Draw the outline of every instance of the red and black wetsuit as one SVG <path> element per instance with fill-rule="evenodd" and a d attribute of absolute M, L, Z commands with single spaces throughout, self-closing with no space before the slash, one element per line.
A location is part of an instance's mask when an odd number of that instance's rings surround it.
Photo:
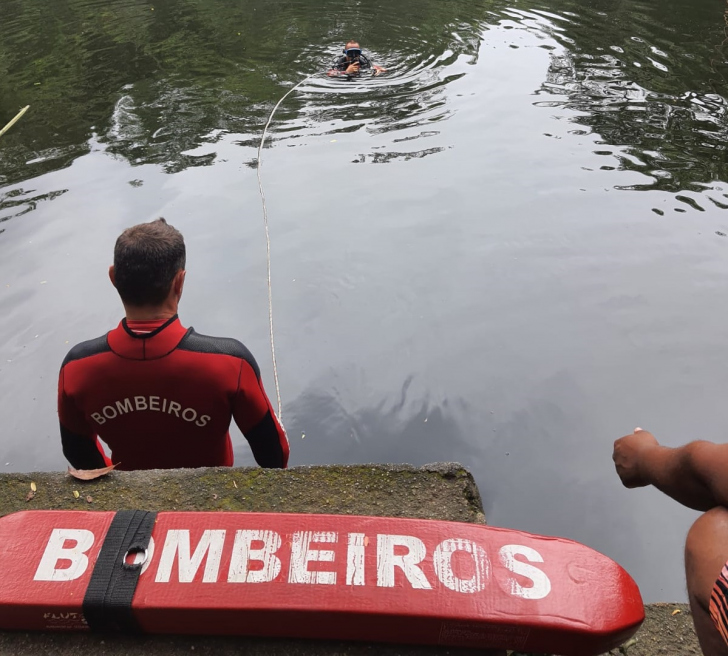
<path fill-rule="evenodd" d="M 355 59 L 350 59 L 345 55 L 339 56 L 332 64 L 332 70 L 345 71 L 350 64 L 355 63 L 359 63 L 360 71 L 366 71 L 372 68 L 371 62 L 363 53 Z"/>
<path fill-rule="evenodd" d="M 350 59 L 343 55 L 339 57 L 332 63 L 331 68 L 328 73 L 329 76 L 338 77 L 345 77 L 350 80 L 354 77 L 360 77 L 362 73 L 372 71 L 372 66 L 371 62 L 365 55 L 361 54 L 357 59 Z M 359 72 L 352 74 L 345 73 L 346 69 L 353 63 L 359 63 Z"/>
<path fill-rule="evenodd" d="M 161 468 L 216 466 L 233 466 L 233 456 L 229 425 L 232 416 L 249 443 L 257 463 L 264 467 L 286 467 L 289 453 L 288 441 L 263 388 L 257 363 L 246 347 L 235 339 L 204 336 L 182 326 L 175 316 L 150 332 L 134 332 L 124 320 L 106 335 L 77 345 L 66 356 L 59 375 L 58 411 L 64 455 L 76 469 L 95 469 L 109 464 L 97 439 L 97 434 L 109 445 L 113 461 L 125 470 Z"/>

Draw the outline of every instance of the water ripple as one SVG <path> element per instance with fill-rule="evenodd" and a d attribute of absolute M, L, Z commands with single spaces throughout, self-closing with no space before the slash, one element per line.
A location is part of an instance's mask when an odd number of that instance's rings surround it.
<path fill-rule="evenodd" d="M 495 34 L 527 35 L 550 55 L 542 84 L 533 89 L 535 103 L 580 129 L 616 147 L 612 169 L 638 171 L 645 176 L 642 184 L 615 184 L 619 189 L 702 190 L 699 185 L 728 179 L 725 158 L 728 124 L 726 100 L 728 62 L 725 8 L 712 3 L 695 7 L 677 3 L 670 11 L 642 0 L 631 3 L 629 8 L 596 6 L 571 0 L 533 1 L 517 5 L 505 2 L 423 2 L 402 21 L 402 7 L 318 2 L 314 21 L 310 0 L 292 0 L 271 6 L 259 0 L 212 0 L 207 5 L 187 0 L 161 0 L 151 3 L 134 0 L 71 0 L 62 7 L 35 0 L 9 0 L 4 3 L 5 23 L 0 39 L 0 121 L 26 103 L 33 109 L 3 140 L 0 156 L 0 184 L 7 185 L 65 166 L 88 151 L 94 134 L 109 154 L 135 165 L 157 164 L 170 173 L 215 162 L 215 157 L 188 155 L 215 134 L 233 133 L 243 147 L 255 142 L 273 104 L 288 89 L 310 73 L 321 70 L 281 107 L 272 128 L 270 144 L 362 131 L 379 138 L 391 137 L 391 158 L 364 152 L 364 162 L 400 160 L 402 150 L 395 145 L 457 115 L 451 90 L 479 61 Z M 347 37 L 359 37 L 373 60 L 388 69 L 386 76 L 349 81 L 329 78 L 323 73 Z M 441 133 L 428 153 L 435 154 L 452 146 Z M 502 50 L 523 48 L 517 37 L 497 47 Z"/>

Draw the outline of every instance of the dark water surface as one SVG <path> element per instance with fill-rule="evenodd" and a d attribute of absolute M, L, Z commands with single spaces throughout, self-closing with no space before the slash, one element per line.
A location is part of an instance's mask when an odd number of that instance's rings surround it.
<path fill-rule="evenodd" d="M 69 345 L 110 329 L 122 314 L 106 276 L 115 237 L 128 225 L 162 216 L 182 230 L 188 243 L 188 276 L 181 317 L 203 333 L 237 336 L 258 356 L 270 394 L 274 394 L 268 342 L 264 235 L 256 178 L 256 150 L 267 115 L 285 91 L 337 55 L 344 41 L 355 36 L 389 75 L 350 83 L 315 76 L 288 98 L 276 115 L 262 168 L 271 222 L 274 302 L 284 418 L 292 444 L 292 463 L 460 460 L 476 474 L 490 523 L 577 539 L 615 558 L 636 577 L 647 600 L 684 600 L 681 545 L 693 515 L 652 491 L 622 490 L 610 461 L 612 440 L 640 424 L 671 445 L 695 438 L 724 440 L 728 426 L 726 335 L 728 280 L 728 218 L 726 5 L 723 1 L 423 0 L 353 2 L 244 0 L 0 0 L 0 126 L 28 103 L 32 108 L 0 143 L 0 472 L 64 468 L 55 414 L 56 372 Z M 236 463 L 252 463 L 247 447 L 236 434 Z"/>

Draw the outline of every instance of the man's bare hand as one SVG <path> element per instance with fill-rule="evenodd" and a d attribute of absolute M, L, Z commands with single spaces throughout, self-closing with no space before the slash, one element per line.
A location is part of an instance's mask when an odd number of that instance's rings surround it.
<path fill-rule="evenodd" d="M 346 68 L 345 73 L 348 75 L 354 75 L 359 73 L 359 67 L 360 67 L 358 62 L 353 62 Z"/>
<path fill-rule="evenodd" d="M 623 437 L 615 441 L 613 454 L 616 470 L 624 486 L 628 488 L 643 487 L 649 485 L 650 481 L 646 480 L 643 473 L 643 461 L 647 453 L 660 445 L 650 432 L 636 428 L 633 434 Z"/>

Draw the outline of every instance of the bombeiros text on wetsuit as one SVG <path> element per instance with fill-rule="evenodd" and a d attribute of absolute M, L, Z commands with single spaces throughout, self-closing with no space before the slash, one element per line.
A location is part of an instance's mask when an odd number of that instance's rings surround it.
<path fill-rule="evenodd" d="M 105 424 L 107 420 L 112 420 L 120 416 L 137 411 L 156 411 L 175 416 L 203 428 L 211 419 L 210 415 L 202 414 L 193 407 L 183 407 L 179 402 L 151 394 L 150 396 L 138 396 L 128 397 L 104 406 L 100 411 L 89 413 L 93 420 L 100 425 Z"/>

